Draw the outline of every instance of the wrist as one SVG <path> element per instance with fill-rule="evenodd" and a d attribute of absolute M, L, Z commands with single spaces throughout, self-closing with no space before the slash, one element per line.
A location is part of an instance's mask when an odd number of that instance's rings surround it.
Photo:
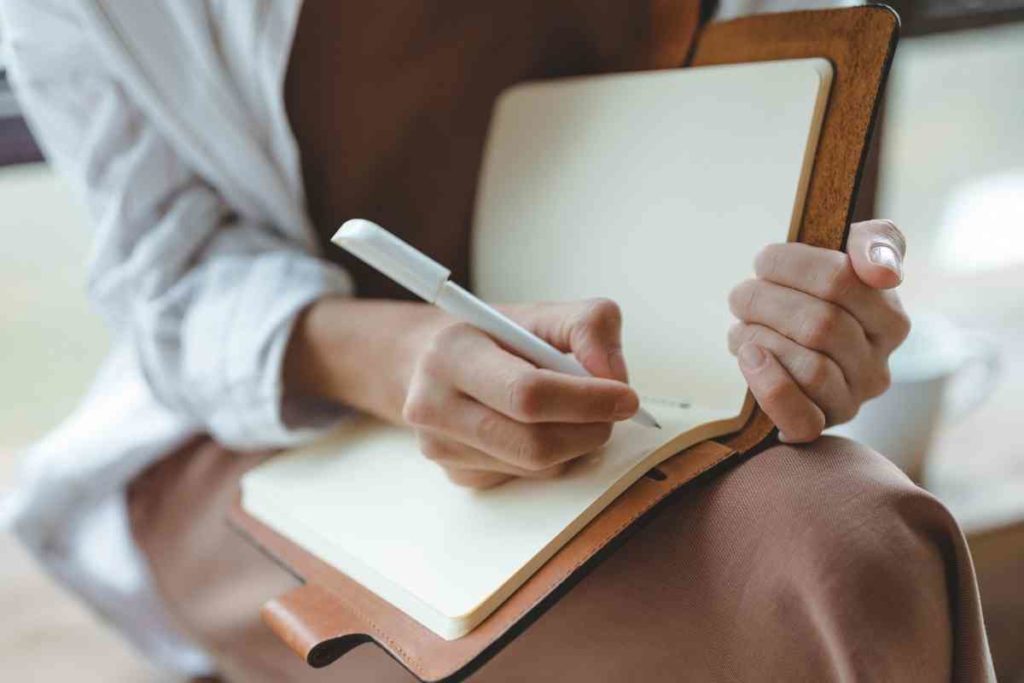
<path fill-rule="evenodd" d="M 426 304 L 383 300 L 360 300 L 337 297 L 326 297 L 313 303 L 297 317 L 285 359 L 284 372 L 285 391 L 292 395 L 305 395 L 334 401 L 394 421 L 399 420 L 415 361 L 422 346 L 435 330 L 446 323 L 444 313 Z"/>

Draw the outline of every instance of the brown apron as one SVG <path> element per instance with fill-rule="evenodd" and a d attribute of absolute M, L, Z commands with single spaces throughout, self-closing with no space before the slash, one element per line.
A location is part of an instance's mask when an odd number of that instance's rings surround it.
<path fill-rule="evenodd" d="M 689 487 L 473 678 L 486 681 L 871 680 L 987 680 L 989 664 L 972 564 L 962 535 L 947 511 L 877 454 L 850 442 L 825 437 L 808 447 L 777 446 Z M 680 64 L 686 55 L 657 52 L 657 27 L 680 26 L 670 18 L 679 3 L 596 0 L 481 2 L 477 0 L 355 2 L 305 0 L 287 78 L 286 105 L 299 145 L 310 214 L 324 243 L 342 220 L 358 216 L 376 220 L 452 268 L 456 280 L 468 282 L 468 230 L 482 146 L 494 96 L 504 87 L 525 79 L 628 67 L 641 62 Z M 213 654 L 225 676 L 238 681 L 338 680 L 409 681 L 413 678 L 378 647 L 360 646 L 323 671 L 310 669 L 258 621 L 261 602 L 289 590 L 296 580 L 224 524 L 240 475 L 264 456 L 228 452 L 207 439 L 191 444 L 139 476 L 128 493 L 134 535 L 150 564 L 158 587 L 181 626 Z M 352 271 L 362 297 L 405 297 L 405 293 L 332 247 L 323 252 Z"/>
<path fill-rule="evenodd" d="M 286 79 L 286 107 L 301 154 L 308 208 L 327 257 L 340 263 L 354 275 L 360 297 L 406 298 L 406 291 L 336 248 L 327 246 L 329 238 L 347 218 L 362 217 L 377 221 L 450 268 L 456 281 L 466 284 L 469 278 L 469 228 L 483 146 L 494 99 L 501 90 L 522 80 L 623 69 L 642 64 L 679 65 L 687 56 L 659 46 L 688 44 L 663 33 L 669 30 L 688 37 L 697 15 L 685 1 L 569 0 L 483 2 L 479 0 L 356 2 L 305 0 Z"/>

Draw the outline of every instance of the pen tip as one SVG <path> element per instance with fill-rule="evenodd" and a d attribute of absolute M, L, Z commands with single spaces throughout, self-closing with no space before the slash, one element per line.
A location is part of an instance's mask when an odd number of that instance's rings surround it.
<path fill-rule="evenodd" d="M 646 410 L 641 407 L 633 417 L 633 421 L 644 426 L 661 429 L 660 425 L 654 417 Z"/>

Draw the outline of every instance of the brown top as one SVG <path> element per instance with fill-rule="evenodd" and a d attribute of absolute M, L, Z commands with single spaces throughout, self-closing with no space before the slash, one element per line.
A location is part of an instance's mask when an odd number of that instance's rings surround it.
<path fill-rule="evenodd" d="M 359 216 L 377 220 L 452 268 L 457 281 L 468 280 L 468 230 L 483 142 L 493 97 L 506 86 L 528 78 L 675 66 L 686 63 L 697 21 L 696 1 L 565 0 L 540 3 L 445 2 L 445 13 L 407 0 L 408 9 L 395 0 L 386 6 L 307 0 L 300 19 L 286 86 L 286 103 L 300 148 L 311 216 L 324 242 L 343 219 Z M 263 619 L 295 652 L 315 666 L 325 665 L 370 638 L 423 680 L 463 676 L 501 649 L 631 531 L 636 520 L 695 477 L 738 453 L 749 453 L 766 444 L 773 425 L 758 409 L 744 429 L 722 442 L 703 442 L 669 459 L 619 497 L 472 633 L 456 641 L 442 640 L 370 592 L 248 516 L 236 505 L 231 518 L 245 533 L 308 583 L 264 605 Z M 799 235 L 802 242 L 835 249 L 843 245 L 871 125 L 896 41 L 897 18 L 883 6 L 759 16 L 712 24 L 701 30 L 689 65 L 704 65 L 805 57 L 827 57 L 836 69 L 811 177 Z M 403 292 L 358 265 L 346 262 L 365 296 L 404 296 Z M 325 252 L 340 260 L 339 249 Z"/>
<path fill-rule="evenodd" d="M 411 0 L 378 3 L 305 0 L 298 25 L 285 86 L 286 107 L 300 149 L 309 213 L 324 245 L 342 221 L 358 216 L 377 221 L 450 268 L 456 282 L 469 283 L 469 231 L 479 167 L 493 100 L 506 86 L 529 79 L 683 64 L 688 43 L 671 35 L 689 36 L 695 19 L 697 1 L 575 0 L 493 3 L 459 0 L 437 4 Z M 362 297 L 407 298 L 408 292 L 337 249 L 327 248 L 323 254 L 350 270 Z"/>

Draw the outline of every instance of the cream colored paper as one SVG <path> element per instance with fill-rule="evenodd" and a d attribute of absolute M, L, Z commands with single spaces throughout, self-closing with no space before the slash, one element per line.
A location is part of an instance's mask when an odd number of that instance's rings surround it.
<path fill-rule="evenodd" d="M 612 297 L 624 311 L 624 348 L 633 384 L 645 396 L 692 400 L 706 406 L 738 411 L 747 388 L 724 341 L 732 320 L 727 304 L 728 290 L 752 274 L 753 256 L 766 243 L 786 241 L 799 224 L 807 175 L 830 82 L 831 66 L 823 59 L 812 59 L 570 79 L 525 84 L 505 92 L 496 108 L 483 169 L 473 233 L 473 267 L 476 294 L 491 302 Z"/>
<path fill-rule="evenodd" d="M 831 72 L 824 60 L 797 61 L 588 77 L 522 85 L 507 92 L 497 105 L 484 164 L 474 229 L 474 268 L 477 292 L 492 300 L 550 300 L 606 295 L 619 301 L 625 313 L 625 348 L 634 383 L 664 428 L 659 431 L 621 422 L 604 450 L 580 460 L 564 477 L 543 481 L 516 481 L 482 493 L 453 486 L 438 467 L 421 456 L 411 432 L 366 420 L 351 423 L 320 444 L 285 454 L 248 473 L 242 481 L 243 506 L 248 512 L 372 590 L 444 638 L 457 638 L 472 629 L 616 496 L 656 464 L 689 445 L 739 428 L 746 386 L 725 346 L 729 317 L 725 296 L 730 288 L 750 273 L 753 254 L 764 243 L 784 240 L 796 227 Z"/>

